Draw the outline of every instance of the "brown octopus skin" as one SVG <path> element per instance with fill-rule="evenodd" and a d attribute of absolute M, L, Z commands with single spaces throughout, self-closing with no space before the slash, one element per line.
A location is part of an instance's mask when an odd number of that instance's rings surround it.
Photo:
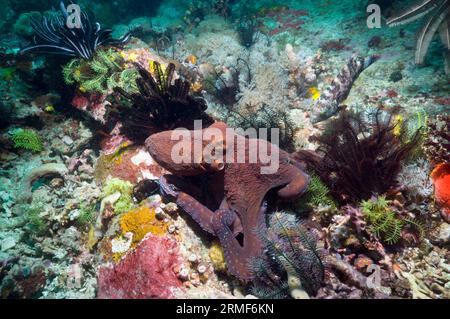
<path fill-rule="evenodd" d="M 309 176 L 301 170 L 301 166 L 287 153 L 265 140 L 245 138 L 245 159 L 244 163 L 227 162 L 226 157 L 223 165 L 213 165 L 206 163 L 201 160 L 196 163 L 187 163 L 177 164 L 172 160 L 171 151 L 175 144 L 180 142 L 171 139 L 173 131 L 166 131 L 150 136 L 146 142 L 147 150 L 158 163 L 173 174 L 161 177 L 160 181 L 163 192 L 168 195 L 199 224 L 202 229 L 213 235 L 218 237 L 223 248 L 229 272 L 244 282 L 252 279 L 252 273 L 250 267 L 251 260 L 262 256 L 263 252 L 262 244 L 257 232 L 265 232 L 263 201 L 270 190 L 277 189 L 277 196 L 284 199 L 292 199 L 301 195 L 307 188 L 309 181 Z M 274 174 L 261 174 L 261 168 L 265 166 L 259 159 L 256 163 L 250 163 L 249 153 L 253 141 L 260 147 L 266 147 L 272 151 L 279 151 L 279 168 Z M 224 134 L 227 127 L 224 123 L 218 122 L 202 130 L 203 135 L 210 128 L 220 129 Z M 222 142 L 226 152 L 234 152 L 235 158 L 237 154 L 237 147 L 227 147 L 227 141 L 225 137 Z M 199 188 L 204 188 L 210 197 L 216 197 L 215 204 L 206 203 L 205 194 Z M 243 242 L 241 246 L 236 236 L 240 231 L 243 235 Z M 186 143 L 193 145 L 195 138 L 192 130 L 190 140 Z M 205 138 L 202 142 L 203 147 L 214 141 Z M 199 189 L 187 180 L 193 181 L 197 178 Z"/>

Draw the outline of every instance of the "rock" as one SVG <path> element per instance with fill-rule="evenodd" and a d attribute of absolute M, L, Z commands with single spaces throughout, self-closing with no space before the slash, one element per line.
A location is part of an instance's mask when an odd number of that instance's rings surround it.
<path fill-rule="evenodd" d="M 368 257 L 364 255 L 360 254 L 356 259 L 354 263 L 355 268 L 359 271 L 364 272 L 367 268 L 369 265 L 373 264 L 373 261 Z"/>
<path fill-rule="evenodd" d="M 450 224 L 444 222 L 440 225 L 439 230 L 439 235 L 438 239 L 443 243 L 441 244 L 446 244 L 450 243 Z"/>
<path fill-rule="evenodd" d="M 65 144 L 70 146 L 71 145 L 74 143 L 73 139 L 70 137 L 66 135 L 64 136 L 63 136 L 62 140 Z"/>
<path fill-rule="evenodd" d="M 110 177 L 116 177 L 134 184 L 145 179 L 155 180 L 162 176 L 165 172 L 151 157 L 149 153 L 145 151 L 142 147 L 130 147 L 121 151 L 120 153 L 108 155 L 102 154 L 98 159 L 95 168 L 94 176 L 97 183 L 101 184 Z"/>
<path fill-rule="evenodd" d="M 17 243 L 15 239 L 10 237 L 6 237 L 8 238 L 3 239 L 1 243 L 1 251 L 6 251 L 14 247 Z"/>
<path fill-rule="evenodd" d="M 431 235 L 430 233 L 431 238 L 430 238 L 433 243 L 437 245 L 448 245 L 450 242 L 450 225 L 446 222 L 442 222 L 441 224 L 432 230 Z"/>
<path fill-rule="evenodd" d="M 125 253 L 131 246 L 133 239 L 133 233 L 129 232 L 124 234 L 124 238 L 114 239 L 111 242 L 111 247 L 112 253 Z"/>

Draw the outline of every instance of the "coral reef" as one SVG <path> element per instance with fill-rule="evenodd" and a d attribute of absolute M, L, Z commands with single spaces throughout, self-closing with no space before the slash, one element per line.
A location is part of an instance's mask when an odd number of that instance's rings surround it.
<path fill-rule="evenodd" d="M 115 214 L 120 214 L 125 212 L 131 209 L 133 205 L 132 193 L 133 191 L 133 185 L 129 182 L 117 178 L 113 178 L 108 180 L 103 188 L 103 192 L 102 194 L 104 206 L 113 201 L 112 206 Z M 114 196 L 114 200 L 112 199 Z M 107 209 L 107 207 L 104 208 Z"/>
<path fill-rule="evenodd" d="M 181 1 L 79 1 L 81 22 L 66 3 L 56 10 L 47 10 L 60 1 L 45 1 L 0 0 L 0 279 L 1 298 L 78 299 L 107 298 L 152 298 L 251 299 L 258 298 L 341 299 L 364 298 L 449 298 L 449 187 L 449 80 L 441 66 L 440 53 L 448 60 L 448 0 L 388 1 L 377 1 L 390 26 L 408 23 L 404 28 L 371 28 L 365 1 L 344 0 L 331 4 L 330 0 L 302 1 L 233 1 L 229 0 Z M 243 141 L 244 163 L 234 161 L 239 152 L 236 141 Z M 180 163 L 172 154 L 176 147 L 185 160 Z M 407 59 L 415 52 L 420 68 Z M 181 142 L 171 138 L 174 131 L 184 136 Z M 235 133 L 222 139 L 223 131 L 233 128 Z M 420 34 L 416 44 L 410 34 L 416 31 Z M 203 120 L 200 131 L 194 120 Z M 70 27 L 80 21 L 80 29 Z M 396 9 L 407 9 L 398 16 Z"/>

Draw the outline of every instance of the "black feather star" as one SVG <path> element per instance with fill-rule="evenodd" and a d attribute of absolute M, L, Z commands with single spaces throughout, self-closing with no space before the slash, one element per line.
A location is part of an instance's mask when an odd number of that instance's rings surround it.
<path fill-rule="evenodd" d="M 183 127 L 189 129 L 194 129 L 194 120 L 202 120 L 202 126 L 208 126 L 215 121 L 205 112 L 207 108 L 206 102 L 200 97 L 194 96 L 190 94 L 190 83 L 180 78 L 174 80 L 175 70 L 175 65 L 170 63 L 164 71 L 159 63 L 154 61 L 154 75 L 138 64 L 135 64 L 140 76 L 136 81 L 139 92 L 129 94 L 119 87 L 114 90 L 131 102 L 133 106 L 118 105 L 116 112 L 122 123 L 122 132 L 129 138 L 138 142 L 143 142 L 150 135 L 161 131 L 174 129 Z"/>
<path fill-rule="evenodd" d="M 48 54 L 55 54 L 79 57 L 85 59 L 91 59 L 94 53 L 99 46 L 106 45 L 118 45 L 126 43 L 130 38 L 131 34 L 129 33 L 118 39 L 112 38 L 112 29 L 102 29 L 100 23 L 92 23 L 88 15 L 82 11 L 80 13 L 80 27 L 68 27 L 67 24 L 68 13 L 63 2 L 60 2 L 60 12 L 49 18 L 44 16 L 40 22 L 32 18 L 30 22 L 35 34 L 34 43 L 21 49 L 22 54 L 31 51 Z"/>

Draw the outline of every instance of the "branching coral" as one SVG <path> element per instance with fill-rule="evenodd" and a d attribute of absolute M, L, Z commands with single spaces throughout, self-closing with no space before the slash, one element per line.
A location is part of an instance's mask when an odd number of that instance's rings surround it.
<path fill-rule="evenodd" d="M 116 87 L 120 87 L 129 92 L 137 92 L 137 88 L 135 82 L 138 75 L 137 71 L 133 68 L 125 68 L 122 56 L 111 48 L 107 50 L 98 50 L 90 61 L 79 58 L 71 60 L 68 64 L 63 67 L 63 73 L 64 79 L 67 84 L 73 84 L 77 83 L 81 92 L 99 92 L 103 94 L 108 94 Z"/>
<path fill-rule="evenodd" d="M 395 184 L 395 179 L 401 167 L 402 162 L 406 159 L 417 143 L 420 134 L 420 130 L 416 132 L 412 138 L 407 137 L 407 122 L 398 123 L 391 114 L 385 114 L 378 110 L 365 115 L 361 113 L 342 112 L 338 118 L 328 122 L 323 135 L 311 139 L 319 143 L 318 153 L 322 156 L 313 156 L 309 153 L 302 151 L 298 152 L 300 158 L 305 156 L 304 160 L 309 163 L 322 180 L 329 186 L 333 195 L 340 201 L 354 201 L 370 198 L 373 193 L 382 194 Z"/>
<path fill-rule="evenodd" d="M 31 51 L 42 53 L 57 54 L 69 56 L 76 56 L 85 59 L 91 59 L 94 53 L 99 46 L 111 44 L 112 45 L 123 44 L 129 40 L 130 34 L 125 34 L 121 39 L 113 39 L 111 35 L 112 30 L 108 29 L 102 29 L 98 22 L 94 24 L 85 12 L 81 12 L 80 17 L 80 27 L 71 27 L 67 24 L 68 16 L 64 3 L 60 3 L 60 12 L 55 14 L 49 18 L 44 16 L 40 22 L 31 18 L 31 25 L 35 32 L 36 36 L 33 44 L 21 49 L 21 53 L 25 53 Z"/>
<path fill-rule="evenodd" d="M 285 214 L 279 213 L 275 213 L 270 217 L 269 228 L 260 234 L 266 248 L 268 256 L 268 260 L 255 260 L 253 264 L 253 271 L 257 274 L 254 276 L 256 279 L 252 292 L 258 296 L 265 298 L 273 297 L 280 297 L 289 295 L 294 298 L 307 298 L 308 295 L 314 295 L 320 287 L 324 278 L 324 268 L 320 251 L 316 245 L 316 240 L 305 223 L 291 219 Z"/>
<path fill-rule="evenodd" d="M 119 93 L 132 102 L 133 106 L 118 106 L 118 116 L 122 119 L 123 125 L 123 133 L 131 139 L 142 143 L 147 137 L 154 133 L 166 130 L 174 129 L 180 127 L 193 128 L 194 120 L 202 120 L 203 126 L 213 123 L 212 118 L 205 113 L 207 106 L 202 98 L 190 95 L 190 82 L 180 79 L 174 80 L 175 68 L 174 64 L 169 64 L 164 72 L 159 62 L 153 62 L 154 70 L 154 76 L 149 72 L 137 64 L 136 66 L 141 77 L 135 80 L 140 93 L 131 93 L 125 92 L 121 87 L 115 88 Z"/>
<path fill-rule="evenodd" d="M 415 64 L 422 64 L 426 54 L 433 39 L 434 35 L 438 32 L 440 36 L 441 41 L 445 48 L 444 56 L 446 73 L 450 72 L 450 0 L 420 0 L 418 3 L 408 8 L 404 11 L 388 19 L 387 24 L 390 27 L 409 23 L 427 15 L 427 19 L 422 28 L 419 32 L 416 46 L 415 59 Z"/>
<path fill-rule="evenodd" d="M 30 150 L 34 152 L 39 152 L 43 151 L 43 144 L 41 139 L 35 131 L 27 129 L 19 129 L 12 133 L 12 139 L 15 148 L 25 149 L 26 150 Z"/>

